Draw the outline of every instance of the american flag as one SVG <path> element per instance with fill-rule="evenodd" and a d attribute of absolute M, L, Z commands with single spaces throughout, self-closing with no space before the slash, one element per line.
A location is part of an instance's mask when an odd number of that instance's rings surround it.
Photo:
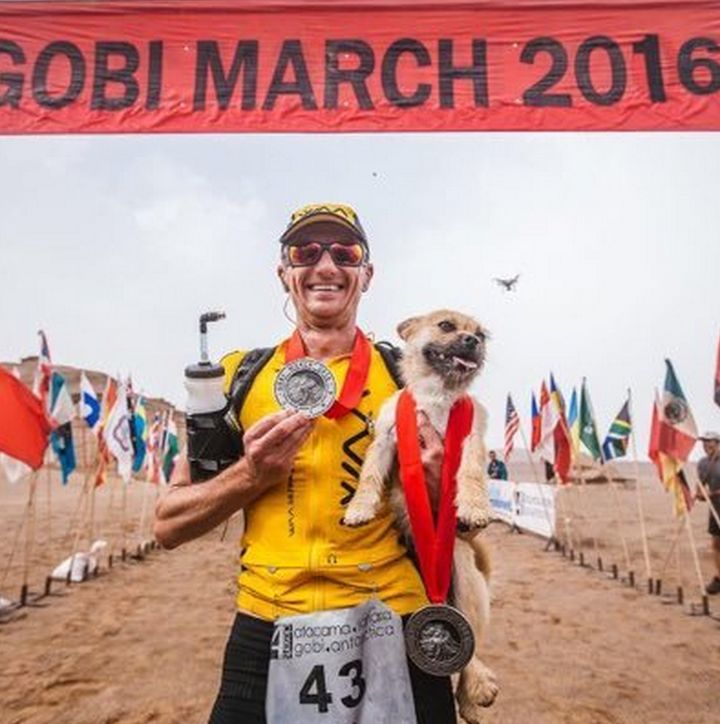
<path fill-rule="evenodd" d="M 520 423 L 518 415 L 510 395 L 508 393 L 506 407 L 505 429 L 504 448 L 504 459 L 508 464 L 510 455 L 513 449 L 513 439 L 519 428 Z"/>

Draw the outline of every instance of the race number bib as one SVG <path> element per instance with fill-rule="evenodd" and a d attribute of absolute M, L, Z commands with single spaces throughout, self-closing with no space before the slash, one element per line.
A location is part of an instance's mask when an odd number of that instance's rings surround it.
<path fill-rule="evenodd" d="M 407 665 L 401 618 L 379 600 L 371 600 L 357 607 L 282 618 L 276 621 L 272 641 L 266 706 L 267 724 L 384 724 L 415 724 L 416 719 Z"/>

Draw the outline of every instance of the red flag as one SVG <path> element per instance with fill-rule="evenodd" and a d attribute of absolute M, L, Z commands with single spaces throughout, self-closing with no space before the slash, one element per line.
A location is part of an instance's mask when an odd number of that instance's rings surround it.
<path fill-rule="evenodd" d="M 659 477 L 666 489 L 673 492 L 675 505 L 675 514 L 679 516 L 684 514 L 692 508 L 694 502 L 680 461 L 663 451 L 663 440 L 665 436 L 665 424 L 662 419 L 661 404 L 656 391 L 652 417 L 648 455 L 655 465 Z"/>
<path fill-rule="evenodd" d="M 0 366 L 0 451 L 27 464 L 34 469 L 41 467 L 51 428 L 45 414 L 42 402 L 20 381 L 4 368 Z"/>
<path fill-rule="evenodd" d="M 550 375 L 550 404 L 555 404 L 558 415 L 558 420 L 553 432 L 555 455 L 554 464 L 555 470 L 561 482 L 566 483 L 570 481 L 570 476 L 569 472 L 572 460 L 570 433 L 565 415 L 565 407 L 564 400 L 560 391 L 555 382 L 552 372 Z"/>
<path fill-rule="evenodd" d="M 653 404 L 651 427 L 648 454 L 649 457 L 656 467 L 659 476 L 662 481 L 664 477 L 663 472 L 663 468 L 660 462 L 659 452 L 660 434 L 660 424 L 658 410 L 658 400 L 656 391 L 656 398 Z"/>
<path fill-rule="evenodd" d="M 554 466 L 560 480 L 564 483 L 569 482 L 570 478 L 571 454 L 571 443 L 569 433 L 566 422 L 563 415 L 560 421 L 554 431 L 555 455 Z"/>

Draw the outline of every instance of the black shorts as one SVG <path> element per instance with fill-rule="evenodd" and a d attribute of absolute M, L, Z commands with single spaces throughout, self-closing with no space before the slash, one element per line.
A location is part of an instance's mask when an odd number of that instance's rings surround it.
<path fill-rule="evenodd" d="M 220 690 L 209 719 L 209 724 L 265 724 L 265 703 L 273 623 L 237 613 L 225 650 Z M 450 677 L 436 677 L 419 670 L 408 658 L 408 665 L 418 724 L 456 724 L 455 706 Z"/>

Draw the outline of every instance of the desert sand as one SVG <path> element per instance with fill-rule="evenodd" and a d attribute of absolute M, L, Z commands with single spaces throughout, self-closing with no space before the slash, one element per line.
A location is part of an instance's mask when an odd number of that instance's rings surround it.
<path fill-rule="evenodd" d="M 687 615 L 701 595 L 684 528 L 678 557 L 669 549 L 676 526 L 669 495 L 650 477 L 641 481 L 654 575 L 661 575 L 667 597 L 648 595 L 637 522 L 634 484 L 620 487 L 621 527 L 627 539 L 637 588 L 630 588 L 609 485 L 592 485 L 568 492 L 573 528 L 588 561 L 600 554 L 606 568 L 616 562 L 621 580 L 571 561 L 533 535 L 513 533 L 505 524 L 494 523 L 482 534 L 493 551 L 492 621 L 483 656 L 500 678 L 501 693 L 485 719 L 493 723 L 620 722 L 719 722 L 717 693 L 720 682 L 720 618 Z M 217 689 L 224 644 L 233 617 L 234 577 L 241 520 L 233 520 L 221 542 L 221 528 L 174 551 L 153 550 L 142 560 L 118 560 L 123 543 L 129 553 L 149 537 L 155 486 L 133 482 L 128 486 L 122 526 L 123 497 L 119 481 L 112 480 L 95 494 L 94 534 L 109 541 L 98 576 L 82 584 L 53 583 L 53 594 L 11 615 L 0 627 L 0 720 L 5 724 L 64 722 L 80 724 L 161 722 L 166 724 L 205 722 Z M 76 475 L 62 488 L 55 470 L 38 474 L 35 507 L 35 547 L 27 563 L 30 590 L 41 592 L 48 571 L 70 553 L 84 477 Z M 27 507 L 28 481 L 13 486 L 0 477 L 0 595 L 16 600 L 23 577 L 25 534 L 17 529 Z M 706 505 L 697 505 L 691 515 L 704 579 L 711 577 Z M 87 518 L 77 547 L 88 550 Z M 676 604 L 675 590 L 682 581 L 686 604 Z M 720 615 L 720 597 L 710 598 L 711 611 Z M 13 565 L 8 568 L 8 556 L 17 538 Z M 139 529 L 144 497 L 146 511 L 143 529 Z M 108 569 L 108 553 L 113 552 L 114 566 Z"/>

